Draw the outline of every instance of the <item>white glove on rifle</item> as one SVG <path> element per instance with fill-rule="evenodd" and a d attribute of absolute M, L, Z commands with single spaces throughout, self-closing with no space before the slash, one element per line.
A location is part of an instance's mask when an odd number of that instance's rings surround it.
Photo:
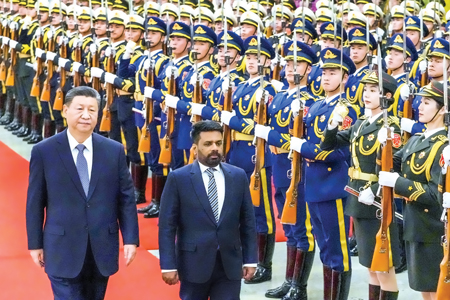
<path fill-rule="evenodd" d="M 59 57 L 58 62 L 58 66 L 62 68 L 64 68 L 64 67 L 69 60 L 61 57 Z"/>
<path fill-rule="evenodd" d="M 107 72 L 106 71 L 105 76 L 104 78 L 105 82 L 112 84 L 114 84 L 114 80 L 115 80 L 117 76 L 114 74 Z"/>
<path fill-rule="evenodd" d="M 280 81 L 272 79 L 271 82 L 271 83 L 274 87 L 276 91 L 279 91 L 283 89 L 284 85 L 284 83 Z"/>
<path fill-rule="evenodd" d="M 444 161 L 444 163 L 448 166 L 450 166 L 450 146 L 447 145 L 444 149 L 443 148 L 442 154 Z"/>
<path fill-rule="evenodd" d="M 194 86 L 195 86 L 197 79 L 197 74 L 199 79 L 200 83 L 200 87 L 203 83 L 203 77 L 202 75 L 197 73 L 198 72 L 194 72 L 190 79 L 189 83 Z"/>
<path fill-rule="evenodd" d="M 81 63 L 77 62 L 73 62 L 72 68 L 73 66 L 73 71 L 78 73 L 80 68 L 82 65 Z"/>
<path fill-rule="evenodd" d="M 2 26 L 4 27 L 8 26 L 7 25 L 8 20 L 6 19 L 5 18 L 2 22 Z"/>
<path fill-rule="evenodd" d="M 112 51 L 111 47 L 107 47 L 105 50 L 105 53 L 104 53 L 106 57 L 109 57 L 111 55 Z"/>
<path fill-rule="evenodd" d="M 299 99 L 294 99 L 291 103 L 290 108 L 292 112 L 293 116 L 293 117 L 297 117 L 299 113 L 301 106 L 301 100 Z"/>
<path fill-rule="evenodd" d="M 413 125 L 415 124 L 415 121 L 407 118 L 401 118 L 401 130 L 410 133 L 412 132 Z"/>
<path fill-rule="evenodd" d="M 290 146 L 290 150 L 297 151 L 295 152 L 301 153 L 301 149 L 302 145 L 307 141 L 303 138 L 291 137 Z"/>
<path fill-rule="evenodd" d="M 91 54 L 95 55 L 97 52 L 97 45 L 94 43 L 92 43 L 89 47 L 89 49 L 91 53 Z"/>
<path fill-rule="evenodd" d="M 18 29 L 18 24 L 19 23 L 12 21 L 9 26 L 11 30 L 15 30 Z"/>
<path fill-rule="evenodd" d="M 203 104 L 197 103 L 191 103 L 192 108 L 191 109 L 191 115 L 196 115 L 201 116 L 203 108 L 207 105 Z"/>
<path fill-rule="evenodd" d="M 260 125 L 261 124 L 256 124 L 255 127 L 254 135 L 257 137 L 261 138 L 267 141 L 268 139 L 269 134 L 271 130 L 272 129 L 268 126 Z"/>
<path fill-rule="evenodd" d="M 143 64 L 143 69 L 148 71 L 150 68 L 150 61 L 147 57 L 147 60 L 146 58 Z"/>
<path fill-rule="evenodd" d="M 144 89 L 144 96 L 145 98 L 149 98 L 152 99 L 152 96 L 153 92 L 155 89 L 151 87 L 147 87 L 147 85 Z"/>
<path fill-rule="evenodd" d="M 35 49 L 35 54 L 36 58 L 42 58 L 42 56 L 44 53 L 44 51 L 42 49 L 38 48 Z"/>
<path fill-rule="evenodd" d="M 377 138 L 380 143 L 380 144 L 384 144 L 387 140 L 387 128 L 383 127 L 378 131 L 378 133 Z M 391 134 L 391 138 L 393 136 L 394 132 L 394 127 L 390 127 Z"/>
<path fill-rule="evenodd" d="M 180 100 L 177 96 L 167 95 L 166 94 L 165 104 L 167 107 L 174 108 L 176 109 L 178 101 Z"/>
<path fill-rule="evenodd" d="M 229 125 L 231 118 L 235 116 L 236 114 L 234 110 L 230 112 L 228 111 L 222 111 L 221 114 L 221 122 L 224 124 Z"/>
<path fill-rule="evenodd" d="M 258 88 L 255 93 L 256 101 L 257 103 L 261 103 L 260 102 L 263 96 L 263 90 L 260 88 Z M 268 92 L 264 93 L 264 100 L 267 105 L 268 99 L 268 93 L 266 93 Z"/>
<path fill-rule="evenodd" d="M 426 72 L 427 70 L 427 62 L 424 58 L 423 60 L 419 62 L 419 69 L 422 74 Z"/>
<path fill-rule="evenodd" d="M 444 192 L 443 195 L 443 203 L 442 205 L 444 209 L 450 209 L 450 193 L 448 192 Z"/>
<path fill-rule="evenodd" d="M 91 77 L 101 78 L 104 72 L 101 68 L 96 67 L 92 67 L 90 73 L 91 73 Z"/>
<path fill-rule="evenodd" d="M 170 78 L 172 74 L 172 69 L 173 71 L 175 80 L 177 78 L 179 74 L 178 75 L 178 71 L 177 67 L 173 66 L 168 66 L 165 71 L 165 73 L 166 77 Z"/>
<path fill-rule="evenodd" d="M 47 51 L 46 60 L 49 61 L 53 61 L 56 56 L 56 53 L 49 51 Z"/>
<path fill-rule="evenodd" d="M 222 88 L 223 93 L 226 93 L 227 92 L 229 87 L 230 87 L 229 79 L 228 76 L 225 76 L 223 79 L 221 86 Z"/>
<path fill-rule="evenodd" d="M 403 84 L 400 89 L 400 93 L 401 99 L 405 101 L 408 100 L 408 99 L 410 95 L 410 89 L 407 84 Z"/>
<path fill-rule="evenodd" d="M 8 37 L 2 37 L 2 44 L 4 45 L 8 45 L 8 44 L 10 40 Z"/>
<path fill-rule="evenodd" d="M 390 187 L 395 187 L 395 184 L 398 178 L 399 178 L 399 174 L 395 172 L 391 172 L 381 171 L 379 173 L 379 179 L 378 181 L 380 185 Z"/>
<path fill-rule="evenodd" d="M 130 39 L 127 43 L 123 57 L 125 59 L 129 59 L 134 52 L 135 46 L 136 48 L 136 43 L 131 40 Z"/>
<path fill-rule="evenodd" d="M 15 49 L 18 43 L 17 41 L 11 40 L 9 42 L 10 47 Z"/>
<path fill-rule="evenodd" d="M 23 21 L 22 29 L 28 29 L 28 27 L 31 23 L 31 18 L 30 16 L 26 16 Z"/>
<path fill-rule="evenodd" d="M 47 36 L 48 40 L 52 39 L 53 37 L 53 30 L 49 30 L 47 33 Z"/>
<path fill-rule="evenodd" d="M 362 203 L 366 205 L 373 205 L 375 197 L 371 189 L 372 188 L 365 188 L 360 194 L 358 198 L 358 202 Z"/>

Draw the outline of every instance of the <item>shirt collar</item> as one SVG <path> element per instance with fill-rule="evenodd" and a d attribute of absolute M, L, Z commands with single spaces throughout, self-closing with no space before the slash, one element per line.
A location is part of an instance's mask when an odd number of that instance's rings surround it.
<path fill-rule="evenodd" d="M 383 112 L 381 112 L 377 114 L 368 118 L 369 123 L 371 124 L 376 120 L 380 117 L 379 116 L 383 114 Z"/>
<path fill-rule="evenodd" d="M 293 88 L 288 90 L 287 93 L 288 91 L 288 96 L 291 96 L 293 94 L 297 91 L 297 87 L 295 87 Z M 299 89 L 300 91 L 305 87 L 307 86 L 300 86 Z"/>
<path fill-rule="evenodd" d="M 69 129 L 67 129 L 67 133 L 70 149 L 72 152 L 80 143 L 79 144 L 76 140 L 71 134 Z M 82 144 L 85 146 L 88 151 L 92 152 L 93 148 L 92 141 L 92 135 L 90 135 Z"/>
<path fill-rule="evenodd" d="M 175 65 L 176 64 L 183 59 L 184 59 L 189 56 L 187 55 L 184 56 L 177 59 L 173 59 L 173 64 Z"/>
<path fill-rule="evenodd" d="M 194 65 L 193 69 L 194 73 L 197 69 L 199 69 L 204 65 L 208 63 L 209 63 L 209 61 L 206 61 L 196 64 L 194 62 L 193 67 Z"/>
<path fill-rule="evenodd" d="M 355 74 L 357 74 L 362 70 L 368 66 L 366 65 L 356 70 L 353 74 L 357 75 Z"/>
<path fill-rule="evenodd" d="M 201 173 L 203 173 L 208 169 L 210 168 L 199 162 L 198 162 L 200 167 Z M 216 171 L 220 171 L 220 164 L 215 167 L 211 167 Z"/>
<path fill-rule="evenodd" d="M 402 74 L 392 76 L 396 79 L 397 79 L 402 76 L 406 74 L 404 73 L 400 73 Z"/>
<path fill-rule="evenodd" d="M 229 73 L 226 71 L 221 71 L 219 75 L 222 79 L 223 78 Z M 234 68 L 232 69 L 230 69 L 229 71 L 230 75 L 232 71 L 237 70 Z"/>
<path fill-rule="evenodd" d="M 327 104 L 328 104 L 340 96 L 339 94 L 336 95 L 330 98 L 327 97 L 325 100 Z"/>
<path fill-rule="evenodd" d="M 252 84 L 256 82 L 256 81 L 260 79 L 260 77 L 259 76 L 254 78 L 248 79 L 247 84 L 251 85 Z"/>
<path fill-rule="evenodd" d="M 159 53 L 160 52 L 162 52 L 162 49 L 158 49 L 150 52 L 150 56 L 152 57 Z"/>
<path fill-rule="evenodd" d="M 125 42 L 125 40 L 120 40 L 122 41 L 117 41 L 119 42 L 112 43 L 112 47 L 115 48 L 119 46 L 120 44 Z"/>
<path fill-rule="evenodd" d="M 428 138 L 438 132 L 438 131 L 445 130 L 445 127 L 441 127 L 431 130 L 426 130 L 423 135 L 424 135 L 425 139 Z"/>

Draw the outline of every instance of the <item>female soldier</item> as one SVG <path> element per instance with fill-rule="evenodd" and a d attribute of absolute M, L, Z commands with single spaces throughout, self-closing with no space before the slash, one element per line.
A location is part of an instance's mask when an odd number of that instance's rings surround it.
<path fill-rule="evenodd" d="M 412 289 L 422 292 L 423 299 L 435 299 L 440 270 L 439 265 L 443 257 L 443 249 L 441 245 L 441 237 L 444 233 L 444 226 L 440 219 L 442 212 L 442 208 L 440 203 L 438 187 L 441 169 L 444 161 L 441 157 L 442 150 L 448 143 L 447 134 L 444 124 L 444 113 L 443 84 L 434 80 L 419 93 L 422 98 L 419 110 L 419 121 L 427 124 L 427 130 L 422 134 L 417 134 L 410 138 L 407 144 L 394 155 L 394 172 L 379 172 L 379 185 L 393 187 L 395 193 L 403 197 L 404 237 L 406 245 L 406 255 L 408 271 L 409 284 Z"/>
<path fill-rule="evenodd" d="M 394 267 L 399 261 L 399 242 L 397 225 L 393 221 L 389 229 L 392 254 L 392 262 L 388 273 L 374 272 L 370 270 L 376 242 L 376 235 L 380 227 L 380 222 L 376 216 L 377 208 L 372 206 L 378 189 L 378 179 L 376 175 L 376 165 L 377 151 L 381 148 L 377 137 L 384 126 L 383 112 L 380 101 L 379 79 L 376 72 L 372 72 L 360 82 L 364 84 L 363 100 L 366 111 L 370 111 L 369 115 L 359 119 L 354 125 L 347 129 L 338 132 L 338 125 L 333 119 L 328 126 L 321 147 L 325 151 L 343 147 L 350 147 L 351 151 L 352 163 L 348 173 L 350 178 L 349 186 L 357 190 L 362 190 L 360 197 L 351 196 L 345 207 L 345 214 L 353 217 L 359 253 L 359 263 L 369 269 L 369 300 L 388 299 L 398 299 L 398 289 Z M 390 100 L 397 89 L 396 80 L 390 75 L 383 73 L 383 93 Z M 401 145 L 400 131 L 398 118 L 391 116 L 388 119 L 389 126 L 393 126 L 393 141 L 394 153 Z"/>

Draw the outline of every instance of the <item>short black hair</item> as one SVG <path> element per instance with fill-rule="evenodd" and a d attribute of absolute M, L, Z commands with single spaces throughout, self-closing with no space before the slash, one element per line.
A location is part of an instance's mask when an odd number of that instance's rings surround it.
<path fill-rule="evenodd" d="M 208 132 L 217 131 L 223 134 L 223 129 L 221 125 L 217 122 L 209 120 L 206 120 L 195 123 L 192 127 L 192 129 L 190 135 L 191 135 L 191 139 L 193 143 L 197 144 L 200 138 L 201 131 L 202 132 Z"/>
<path fill-rule="evenodd" d="M 64 104 L 68 106 L 70 105 L 74 98 L 78 96 L 82 96 L 94 98 L 96 99 L 100 109 L 100 96 L 98 92 L 94 89 L 90 87 L 86 86 L 80 86 L 69 90 L 69 91 L 66 95 L 64 100 Z"/>

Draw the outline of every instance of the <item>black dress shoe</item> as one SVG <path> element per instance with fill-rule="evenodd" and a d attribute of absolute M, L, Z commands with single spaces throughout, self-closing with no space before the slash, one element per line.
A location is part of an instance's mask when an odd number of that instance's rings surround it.
<path fill-rule="evenodd" d="M 284 281 L 282 285 L 278 287 L 273 289 L 269 289 L 265 294 L 265 297 L 270 298 L 281 298 L 285 296 L 289 291 L 291 287 L 291 282 L 287 281 Z"/>
<path fill-rule="evenodd" d="M 245 280 L 244 283 L 249 284 L 255 284 L 260 283 L 271 280 L 272 278 L 272 270 L 268 268 L 266 268 L 260 265 L 259 264 L 254 275 L 251 280 Z"/>
<path fill-rule="evenodd" d="M 397 274 L 401 273 L 407 270 L 406 257 L 404 260 L 402 256 L 401 261 L 401 262 L 399 266 L 395 268 L 396 275 Z"/>
<path fill-rule="evenodd" d="M 26 143 L 28 144 L 36 144 L 41 141 L 43 140 L 43 137 L 41 135 L 37 135 L 37 134 Z"/>
<path fill-rule="evenodd" d="M 159 216 L 159 210 L 160 206 L 159 203 L 154 203 L 150 209 L 146 212 L 144 214 L 144 218 L 155 218 Z"/>
<path fill-rule="evenodd" d="M 283 300 L 306 300 L 308 299 L 307 294 L 307 289 L 306 287 L 302 287 L 295 285 L 293 285 L 288 292 L 282 299 Z"/>
<path fill-rule="evenodd" d="M 154 204 L 152 201 L 150 204 L 144 207 L 137 209 L 137 212 L 140 213 L 145 213 L 149 211 Z"/>
<path fill-rule="evenodd" d="M 356 244 L 354 247 L 350 249 L 350 255 L 353 256 L 358 256 L 359 252 L 358 254 L 358 247 Z"/>
<path fill-rule="evenodd" d="M 31 131 L 30 134 L 23 138 L 23 141 L 27 142 L 28 141 L 34 137 L 35 133 L 36 132 Z"/>

